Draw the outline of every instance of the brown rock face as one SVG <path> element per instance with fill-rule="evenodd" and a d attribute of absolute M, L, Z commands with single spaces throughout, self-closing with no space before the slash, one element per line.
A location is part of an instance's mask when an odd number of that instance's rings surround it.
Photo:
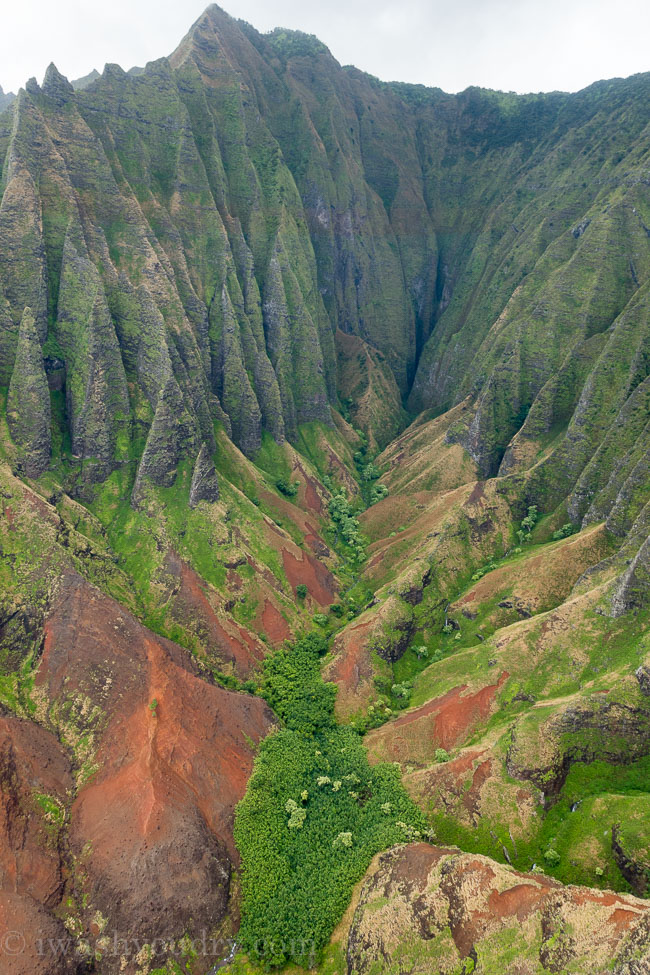
<path fill-rule="evenodd" d="M 471 971 L 485 975 L 498 972 L 509 975 L 567 971 L 598 973 L 614 970 L 621 975 L 636 975 L 650 970 L 650 903 L 637 898 L 572 886 L 565 887 L 543 875 L 518 873 L 483 857 L 421 843 L 394 848 L 381 856 L 365 880 L 350 931 L 348 943 L 348 972 L 358 973 L 400 971 L 424 975 Z"/>
<path fill-rule="evenodd" d="M 68 884 L 78 906 L 74 923 L 75 938 L 105 952 L 102 971 L 137 971 L 135 946 L 213 932 L 226 915 L 232 862 L 237 856 L 232 836 L 234 808 L 244 792 L 253 761 L 253 745 L 271 730 L 272 714 L 262 701 L 216 687 L 199 676 L 199 667 L 188 652 L 148 631 L 116 603 L 71 572 L 63 578 L 45 624 L 42 658 L 34 692 L 40 721 L 53 727 L 72 759 L 72 770 L 55 739 L 42 729 L 10 719 L 3 722 L 29 731 L 8 745 L 0 743 L 4 779 L 16 778 L 10 756 L 19 749 L 20 775 L 31 782 L 32 768 L 48 779 L 37 787 L 65 799 L 66 790 L 76 795 L 66 815 Z M 58 854 L 46 852 L 26 865 L 15 855 L 18 892 L 53 907 L 62 897 Z M 13 795 L 22 788 L 19 780 L 9 797 L 6 832 L 18 853 L 31 841 L 28 826 L 13 809 Z"/>

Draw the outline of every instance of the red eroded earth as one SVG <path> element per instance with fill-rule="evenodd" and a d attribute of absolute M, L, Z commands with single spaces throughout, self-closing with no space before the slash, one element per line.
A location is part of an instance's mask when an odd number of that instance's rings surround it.
<path fill-rule="evenodd" d="M 168 597 L 173 616 L 185 625 L 190 625 L 200 638 L 221 660 L 223 665 L 230 665 L 238 676 L 245 679 L 264 657 L 266 649 L 257 636 L 238 625 L 223 612 L 220 616 L 215 608 L 224 602 L 223 597 L 205 582 L 192 567 L 171 551 L 167 553 L 165 568 L 175 584 Z M 237 578 L 231 582 L 233 589 Z"/>
<path fill-rule="evenodd" d="M 269 599 L 264 600 L 264 607 L 260 619 L 262 630 L 268 637 L 272 645 L 277 646 L 281 645 L 284 641 L 290 639 L 291 633 L 288 623 L 277 608 Z"/>
<path fill-rule="evenodd" d="M 404 946 L 433 939 L 447 927 L 451 936 L 445 971 L 465 971 L 498 972 L 490 963 L 495 944 L 511 944 L 521 926 L 526 925 L 526 943 L 534 945 L 532 953 L 510 963 L 498 956 L 499 971 L 512 975 L 545 971 L 601 972 L 614 970 L 629 974 L 647 972 L 650 961 L 650 903 L 631 896 L 560 884 L 555 880 L 536 873 L 525 874 L 479 856 L 417 842 L 406 846 L 399 846 L 381 855 L 375 868 L 365 880 L 350 931 L 347 950 L 349 971 L 360 972 L 403 970 L 399 962 Z M 622 957 L 635 960 L 630 964 L 609 965 Z M 471 958 L 471 966 L 463 962 Z"/>
<path fill-rule="evenodd" d="M 384 758 L 397 761 L 430 761 L 434 755 L 436 748 L 453 748 L 463 743 L 473 729 L 488 718 L 493 710 L 497 692 L 509 677 L 508 673 L 503 671 L 496 684 L 485 686 L 474 692 L 466 693 L 466 684 L 455 688 L 445 694 L 409 711 L 393 721 L 368 733 L 366 742 L 371 759 L 376 760 Z"/>
<path fill-rule="evenodd" d="M 67 935 L 63 923 L 49 912 L 61 902 L 64 882 L 56 825 L 58 810 L 63 810 L 73 782 L 70 764 L 54 735 L 27 721 L 8 716 L 0 718 L 0 948 L 0 970 L 8 975 L 62 975 L 75 969 L 74 959 L 55 959 L 42 950 L 38 940 L 52 939 L 56 943 Z"/>
<path fill-rule="evenodd" d="M 310 594 L 321 607 L 330 606 L 335 600 L 335 582 L 331 573 L 319 560 L 309 553 L 298 549 L 296 554 L 287 547 L 282 550 L 283 565 L 286 576 L 295 594 L 296 588 L 299 584 L 305 584 Z"/>
<path fill-rule="evenodd" d="M 189 652 L 149 631 L 119 605 L 73 573 L 64 575 L 45 622 L 42 654 L 34 689 L 38 720 L 54 732 L 14 718 L 0 718 L 0 781 L 3 790 L 0 811 L 0 864 L 4 877 L 0 916 L 17 930 L 59 930 L 63 903 L 74 904 L 75 923 L 94 946 L 102 934 L 145 942 L 213 930 L 226 913 L 232 864 L 238 859 L 232 835 L 235 804 L 243 796 L 253 761 L 253 748 L 272 729 L 273 715 L 260 699 L 226 690 L 208 681 Z M 68 849 L 58 842 L 54 826 L 41 823 L 36 791 L 59 801 L 68 822 Z M 36 957 L 30 969 L 24 953 L 8 972 L 66 972 L 65 967 L 47 967 L 52 959 Z M 101 971 L 137 971 L 136 961 L 106 954 Z"/>
<path fill-rule="evenodd" d="M 350 623 L 336 638 L 334 644 L 334 657 L 324 670 L 323 675 L 326 680 L 332 681 L 338 685 L 336 704 L 336 713 L 340 718 L 356 711 L 369 702 L 375 693 L 373 679 L 374 674 L 371 656 L 368 646 L 369 637 L 372 630 L 372 620 Z"/>

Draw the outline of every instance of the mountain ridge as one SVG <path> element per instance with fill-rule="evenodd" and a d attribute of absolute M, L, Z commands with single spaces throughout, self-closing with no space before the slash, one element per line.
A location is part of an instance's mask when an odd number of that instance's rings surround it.
<path fill-rule="evenodd" d="M 405 942 L 412 972 L 508 971 L 513 908 L 524 929 L 515 950 L 531 971 L 588 970 L 591 955 L 634 975 L 650 956 L 647 788 L 650 642 L 650 282 L 650 74 L 596 84 L 576 94 L 515 95 L 471 88 L 457 95 L 379 80 L 339 64 L 316 38 L 281 29 L 265 35 L 209 6 L 172 54 L 131 73 L 114 64 L 77 89 L 51 64 L 41 86 L 32 79 L 0 117 L 0 859 L 15 880 L 0 883 L 0 916 L 31 935 L 11 974 L 210 972 L 241 938 L 230 972 L 256 974 L 266 964 L 315 961 L 323 972 L 397 971 Z M 40 954 L 31 934 L 40 928 L 54 939 L 70 937 L 66 961 Z M 190 947 L 210 934 L 212 956 Z"/>

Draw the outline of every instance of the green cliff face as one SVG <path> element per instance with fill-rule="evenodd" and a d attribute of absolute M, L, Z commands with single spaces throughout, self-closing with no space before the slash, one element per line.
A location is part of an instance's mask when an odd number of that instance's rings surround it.
<path fill-rule="evenodd" d="M 49 391 L 35 319 L 30 308 L 25 307 L 20 326 L 13 369 L 7 397 L 7 421 L 11 437 L 18 450 L 17 469 L 27 477 L 36 478 L 45 471 L 49 463 L 51 448 L 51 424 Z"/>
<path fill-rule="evenodd" d="M 0 153 L 4 158 L 0 220 L 0 373 L 9 381 L 22 309 L 32 307 L 40 338 L 65 364 L 65 427 L 71 441 L 69 462 L 81 494 L 139 451 L 170 368 L 197 433 L 210 443 L 212 423 L 220 420 L 243 452 L 253 457 L 265 432 L 296 442 L 301 422 L 330 422 L 338 402 L 342 333 L 356 336 L 382 357 L 411 413 L 446 410 L 470 395 L 473 407 L 449 437 L 464 445 L 485 475 L 526 467 L 534 451 L 547 450 L 530 490 L 544 507 L 567 500 L 572 519 L 608 516 L 621 452 L 613 434 L 627 410 L 641 424 L 638 387 L 648 374 L 646 293 L 650 259 L 646 129 L 648 76 L 599 84 L 575 95 L 516 96 L 471 89 L 456 97 L 414 86 L 385 83 L 338 64 L 316 39 L 285 31 L 262 35 L 212 5 L 174 52 L 133 75 L 109 64 L 102 75 L 76 91 L 51 65 L 42 86 L 31 83 L 0 120 Z M 402 406 L 391 392 L 386 428 L 395 433 L 403 419 Z"/>

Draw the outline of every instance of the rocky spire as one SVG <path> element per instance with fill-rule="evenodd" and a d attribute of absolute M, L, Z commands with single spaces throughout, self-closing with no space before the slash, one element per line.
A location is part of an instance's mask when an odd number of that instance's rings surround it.
<path fill-rule="evenodd" d="M 189 506 L 194 509 L 200 501 L 214 502 L 219 500 L 219 489 L 218 480 L 215 468 L 206 445 L 202 444 L 195 463 L 190 489 Z"/>
<path fill-rule="evenodd" d="M 0 112 L 3 111 L 14 101 L 15 97 L 14 93 L 12 92 L 5 93 L 1 85 L 0 88 Z"/>
<path fill-rule="evenodd" d="M 650 601 L 650 537 L 647 537 L 619 581 L 612 598 L 612 616 L 617 617 L 630 610 L 643 610 Z"/>
<path fill-rule="evenodd" d="M 61 74 L 53 63 L 50 63 L 45 74 L 42 86 L 42 92 L 55 101 L 60 105 L 64 104 L 74 92 L 73 87 L 65 76 Z"/>
<path fill-rule="evenodd" d="M 132 505 L 137 508 L 143 502 L 146 482 L 163 487 L 171 487 L 176 477 L 178 465 L 183 453 L 190 450 L 194 441 L 194 429 L 185 407 L 180 389 L 176 380 L 172 374 L 168 379 L 159 396 L 158 402 L 138 470 L 132 496 Z"/>
<path fill-rule="evenodd" d="M 18 470 L 29 477 L 38 477 L 44 472 L 49 463 L 51 448 L 51 420 L 49 390 L 43 362 L 43 358 L 34 316 L 30 308 L 26 306 L 20 326 L 14 367 L 9 387 L 7 406 L 7 418 L 10 434 L 19 451 Z"/>

